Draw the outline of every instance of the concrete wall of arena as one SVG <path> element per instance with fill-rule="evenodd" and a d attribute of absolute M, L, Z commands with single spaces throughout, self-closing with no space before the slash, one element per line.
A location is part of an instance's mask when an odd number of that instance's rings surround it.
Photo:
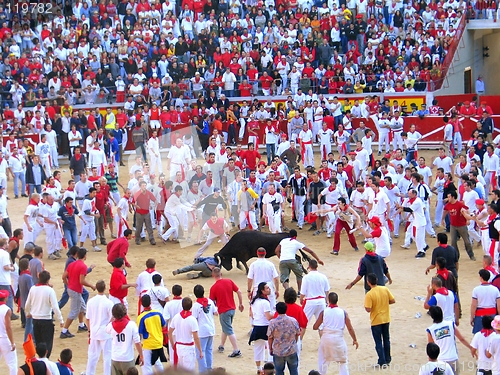
<path fill-rule="evenodd" d="M 451 66 L 442 88 L 434 93 L 437 96 L 445 96 L 459 94 L 465 94 L 465 71 L 470 69 L 472 72 L 472 93 L 475 93 L 475 81 L 479 75 L 483 75 L 485 81 L 486 95 L 500 95 L 500 86 L 495 84 L 493 80 L 487 77 L 495 78 L 498 73 L 498 62 L 500 59 L 500 30 L 494 29 L 466 29 L 463 35 Z M 489 57 L 482 57 L 485 52 L 489 53 Z M 482 50 L 486 47 L 490 48 L 487 52 Z"/>

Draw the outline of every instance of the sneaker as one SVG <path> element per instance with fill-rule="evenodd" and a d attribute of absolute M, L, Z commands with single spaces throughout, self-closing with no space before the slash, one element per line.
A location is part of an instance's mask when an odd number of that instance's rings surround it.
<path fill-rule="evenodd" d="M 94 252 L 100 252 L 103 250 L 97 246 L 94 246 L 93 249 Z"/>
<path fill-rule="evenodd" d="M 316 231 L 317 230 L 316 225 L 311 225 L 311 227 L 307 230 L 310 231 Z"/>
<path fill-rule="evenodd" d="M 241 357 L 242 355 L 240 350 L 235 350 L 237 351 L 233 351 L 230 355 L 227 356 L 230 358 L 234 358 Z"/>
<path fill-rule="evenodd" d="M 356 251 L 359 251 L 359 249 L 360 248 L 356 247 L 355 246 L 354 251 L 358 252 Z"/>
<path fill-rule="evenodd" d="M 220 345 L 218 348 L 218 352 L 221 353 L 225 352 L 224 351 L 224 346 Z"/>
<path fill-rule="evenodd" d="M 334 250 L 335 251 L 333 251 L 329 253 L 337 256 L 339 255 L 339 252 Z"/>
<path fill-rule="evenodd" d="M 150 241 L 150 245 L 155 246 L 156 244 L 156 242 L 154 241 Z"/>
<path fill-rule="evenodd" d="M 57 260 L 58 258 L 54 255 L 56 254 L 50 254 L 48 257 L 48 259 L 53 260 Z"/>
<path fill-rule="evenodd" d="M 78 326 L 78 332 L 88 332 L 88 327 L 84 324 L 83 328 L 82 326 Z"/>
<path fill-rule="evenodd" d="M 139 241 L 135 241 L 136 246 L 137 245 L 141 245 L 141 243 Z"/>
<path fill-rule="evenodd" d="M 111 238 L 115 239 L 118 237 L 114 234 L 111 234 Z"/>
<path fill-rule="evenodd" d="M 429 245 L 426 245 L 424 249 L 423 248 L 424 252 L 428 250 L 429 249 Z"/>
<path fill-rule="evenodd" d="M 415 258 L 424 258 L 426 254 L 425 252 L 418 252 L 415 256 Z"/>
<path fill-rule="evenodd" d="M 331 238 L 332 236 L 332 234 L 327 234 L 327 238 Z"/>
<path fill-rule="evenodd" d="M 75 336 L 68 331 L 64 333 L 62 332 L 60 333 L 60 337 L 61 339 L 72 338 Z"/>
<path fill-rule="evenodd" d="M 20 318 L 19 315 L 12 313 L 11 316 L 11 320 L 18 320 Z"/>
<path fill-rule="evenodd" d="M 54 253 L 54 254 L 57 258 L 61 258 L 61 255 L 59 250 Z"/>
<path fill-rule="evenodd" d="M 175 271 L 172 271 L 173 276 L 175 276 L 179 274 L 179 271 L 177 270 L 173 270 Z"/>
<path fill-rule="evenodd" d="M 411 247 L 408 245 L 400 245 L 401 248 L 405 249 L 409 249 Z"/>
<path fill-rule="evenodd" d="M 106 246 L 104 245 L 108 245 L 107 244 L 106 240 L 102 240 L 101 239 L 100 244 Z"/>
<path fill-rule="evenodd" d="M 196 279 L 200 277 L 201 276 L 197 273 L 188 273 L 187 276 L 188 279 Z"/>
<path fill-rule="evenodd" d="M 317 236 L 321 234 L 322 233 L 318 230 L 314 232 L 313 235 L 313 236 Z"/>
<path fill-rule="evenodd" d="M 476 261 L 476 259 L 474 255 L 473 255 L 469 258 L 473 261 Z"/>
<path fill-rule="evenodd" d="M 399 238 L 399 234 L 394 234 L 394 238 Z"/>
<path fill-rule="evenodd" d="M 300 224 L 298 227 L 299 230 L 302 230 L 303 228 Z M 240 354 L 241 356 L 241 353 Z"/>

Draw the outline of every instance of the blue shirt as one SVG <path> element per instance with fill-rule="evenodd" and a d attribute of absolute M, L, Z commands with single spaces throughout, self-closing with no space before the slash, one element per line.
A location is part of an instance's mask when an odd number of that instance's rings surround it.
<path fill-rule="evenodd" d="M 79 213 L 78 209 L 74 205 L 72 206 L 74 210 L 72 214 L 70 215 L 66 206 L 66 205 L 59 207 L 58 215 L 63 221 L 63 229 L 72 230 L 77 227 L 76 226 L 76 217 Z"/>
<path fill-rule="evenodd" d="M 112 133 L 114 137 L 117 141 L 119 145 L 122 144 L 123 140 L 123 134 L 121 129 L 117 130 L 116 129 L 112 131 Z"/>
<path fill-rule="evenodd" d="M 37 185 L 41 185 L 42 181 L 41 165 L 39 164 L 34 164 L 32 167 L 33 174 L 34 178 L 34 184 Z"/>

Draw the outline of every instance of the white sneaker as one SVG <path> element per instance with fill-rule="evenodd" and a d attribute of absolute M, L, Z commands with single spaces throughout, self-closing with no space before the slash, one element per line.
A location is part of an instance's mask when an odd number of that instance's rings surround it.
<path fill-rule="evenodd" d="M 410 247 L 410 245 L 400 245 L 401 248 L 405 249 L 409 249 Z"/>
<path fill-rule="evenodd" d="M 97 247 L 99 246 L 94 246 L 93 249 L 94 252 L 101 252 L 102 251 L 101 248 Z"/>

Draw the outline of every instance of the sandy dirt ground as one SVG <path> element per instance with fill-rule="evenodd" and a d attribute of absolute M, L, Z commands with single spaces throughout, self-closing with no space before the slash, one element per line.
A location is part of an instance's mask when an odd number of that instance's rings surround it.
<path fill-rule="evenodd" d="M 352 281 L 357 274 L 358 262 L 364 251 L 354 252 L 349 245 L 346 233 L 342 234 L 341 251 L 339 256 L 330 255 L 334 239 L 327 239 L 325 234 L 315 238 L 306 225 L 297 238 L 314 250 L 325 263 L 319 270 L 328 276 L 332 290 L 339 294 L 339 305 L 349 313 L 360 345 L 358 351 L 351 346 L 352 341 L 346 330 L 345 338 L 349 348 L 350 374 L 359 374 L 382 371 L 391 374 L 417 374 L 420 366 L 428 361 L 425 353 L 426 339 L 425 328 L 433 323 L 423 308 L 423 303 L 414 297 L 426 295 L 426 287 L 432 277 L 424 274 L 430 260 L 430 251 L 425 259 L 415 259 L 416 248 L 413 244 L 409 250 L 401 249 L 402 237 L 394 240 L 392 253 L 387 261 L 393 282 L 389 287 L 395 297 L 396 304 L 391 307 L 391 327 L 392 362 L 390 369 L 380 370 L 372 367 L 377 359 L 370 328 L 369 314 L 363 309 L 364 293 L 362 280 L 350 290 L 345 290 L 346 285 Z M 156 259 L 158 271 L 162 273 L 166 287 L 171 288 L 175 283 L 183 286 L 183 295 L 194 298 L 193 287 L 200 282 L 207 291 L 213 283 L 212 278 L 193 280 L 188 280 L 186 275 L 173 276 L 171 271 L 191 262 L 198 247 L 189 244 L 163 245 L 160 239 L 157 246 L 150 246 L 148 241 L 138 246 L 131 242 L 128 255 L 132 268 L 127 269 L 129 282 L 135 282 L 137 275 L 145 269 L 145 260 L 150 257 Z M 228 358 L 231 347 L 227 341 L 225 354 L 217 353 L 221 332 L 219 323 L 216 319 L 216 336 L 214 342 L 214 367 L 224 367 L 231 374 L 255 374 L 256 368 L 253 359 L 253 348 L 248 343 L 249 322 L 248 311 L 249 302 L 246 298 L 246 274 L 235 268 L 229 272 L 225 271 L 223 276 L 230 278 L 242 289 L 245 300 L 245 312 L 235 314 L 235 330 L 243 357 L 233 359 Z M 472 340 L 471 327 L 468 322 L 472 288 L 479 284 L 477 271 L 481 268 L 482 248 L 473 247 L 478 261 L 470 261 L 461 242 L 459 244 L 461 255 L 459 281 L 464 319 L 460 321 L 459 328 L 467 340 Z M 75 321 L 69 330 L 75 334 L 73 339 L 59 339 L 61 329 L 56 326 L 52 360 L 57 360 L 61 349 L 70 348 L 74 351 L 72 364 L 76 375 L 85 371 L 87 356 L 87 333 L 76 334 L 77 325 Z M 306 375 L 310 370 L 318 368 L 317 357 L 319 338 L 311 324 L 304 338 L 299 372 Z M 97 266 L 87 278 L 91 283 L 103 279 L 108 283 L 112 268 L 106 261 L 105 246 L 101 246 L 104 251 L 100 253 L 89 252 L 86 263 Z M 12 181 L 9 181 L 9 211 L 13 229 L 21 227 L 23 213 L 28 202 L 26 198 L 17 200 L 13 199 Z M 59 297 L 64 287 L 61 279 L 65 258 L 55 261 L 44 259 L 45 266 L 52 276 L 52 282 Z M 460 369 L 462 373 L 473 373 L 475 363 L 468 349 L 458 342 Z M 19 320 L 12 323 L 18 350 L 19 364 L 25 363 L 21 343 L 24 331 Z M 128 297 L 131 319 L 135 320 L 137 301 L 135 291 L 131 289 Z M 286 208 L 286 223 L 289 228 L 296 228 L 295 223 L 290 223 L 290 209 Z M 220 244 L 213 244 L 205 253 L 212 254 L 220 249 Z M 436 240 L 427 235 L 427 241 L 432 250 L 436 245 Z M 420 151 L 429 160 L 436 153 L 429 151 Z M 128 167 L 120 167 L 120 175 L 128 177 Z M 36 243 L 45 246 L 45 235 L 41 234 Z M 339 370 L 332 364 L 328 373 L 336 374 Z M 102 374 L 102 364 L 100 360 L 96 374 Z M 67 181 L 70 174 L 65 172 L 62 181 Z M 68 312 L 68 305 L 62 311 L 64 318 Z M 129 178 L 122 177 L 121 182 L 125 185 Z M 292 275 L 291 286 L 297 287 Z M 110 234 L 108 229 L 105 236 L 110 240 Z M 414 318 L 420 311 L 422 318 Z M 0 369 L 6 366 L 0 360 Z M 277 258 L 272 258 L 273 262 L 278 265 Z M 362 238 L 357 236 L 360 247 Z M 409 344 L 416 344 L 415 349 Z M 85 244 L 90 249 L 90 243 Z"/>

